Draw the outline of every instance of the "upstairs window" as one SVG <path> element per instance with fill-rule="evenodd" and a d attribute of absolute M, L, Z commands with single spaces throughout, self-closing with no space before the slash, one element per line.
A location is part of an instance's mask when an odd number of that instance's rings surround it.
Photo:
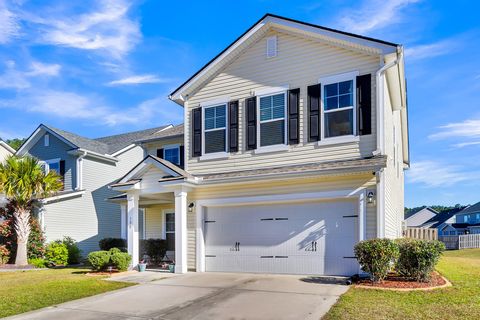
<path fill-rule="evenodd" d="M 163 159 L 164 159 L 174 164 L 179 165 L 180 165 L 180 148 L 178 145 L 175 145 L 171 146 L 165 146 L 163 150 Z"/>
<path fill-rule="evenodd" d="M 354 79 L 350 80 L 326 84 L 324 86 L 323 99 L 324 113 L 324 137 L 327 138 L 343 136 L 354 135 L 355 129 L 354 86 Z"/>
<path fill-rule="evenodd" d="M 52 159 L 54 160 L 50 160 L 40 161 L 39 163 L 44 173 L 47 174 L 52 170 L 56 172 L 57 174 L 61 174 L 60 169 L 60 159 Z"/>
<path fill-rule="evenodd" d="M 49 137 L 49 134 L 48 133 L 44 135 L 44 146 L 47 147 L 49 146 L 49 139 L 50 141 Z"/>
<path fill-rule="evenodd" d="M 207 107 L 204 108 L 204 150 L 203 154 L 222 152 L 226 152 L 226 121 L 227 117 L 226 104 L 218 105 L 217 106 Z"/>
<path fill-rule="evenodd" d="M 282 93 L 266 96 L 259 96 L 259 131 L 260 147 L 283 144 L 286 143 L 285 117 L 286 105 L 286 93 Z"/>

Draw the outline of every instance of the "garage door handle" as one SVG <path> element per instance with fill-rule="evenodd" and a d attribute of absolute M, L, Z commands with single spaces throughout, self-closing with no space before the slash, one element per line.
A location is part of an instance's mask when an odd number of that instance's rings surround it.
<path fill-rule="evenodd" d="M 274 258 L 274 256 L 262 256 L 259 258 Z"/>
<path fill-rule="evenodd" d="M 288 256 L 275 256 L 275 258 L 288 258 Z"/>

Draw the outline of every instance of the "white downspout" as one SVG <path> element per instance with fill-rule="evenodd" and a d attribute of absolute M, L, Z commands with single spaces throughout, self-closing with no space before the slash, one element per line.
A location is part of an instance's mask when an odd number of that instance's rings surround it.
<path fill-rule="evenodd" d="M 82 154 L 78 156 L 76 163 L 76 190 L 82 190 L 83 186 L 83 163 L 83 159 L 86 155 L 86 151 L 82 151 Z"/>
<path fill-rule="evenodd" d="M 384 155 L 385 153 L 384 119 L 384 73 L 390 68 L 399 64 L 403 56 L 403 47 L 397 47 L 397 58 L 393 61 L 381 67 L 376 73 L 376 103 L 377 125 L 377 148 L 373 153 L 373 155 Z M 377 172 L 377 238 L 385 238 L 385 172 L 383 169 Z"/>

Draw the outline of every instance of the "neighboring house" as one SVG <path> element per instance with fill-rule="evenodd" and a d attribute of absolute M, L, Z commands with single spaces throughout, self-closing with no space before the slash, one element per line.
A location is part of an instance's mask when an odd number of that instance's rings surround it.
<path fill-rule="evenodd" d="M 467 207 L 456 215 L 456 222 L 458 223 L 467 224 L 468 226 L 466 227 L 468 231 L 468 233 L 473 233 L 477 234 L 480 233 L 480 202 L 479 202 L 475 204 Z"/>
<path fill-rule="evenodd" d="M 14 149 L 11 147 L 4 141 L 0 139 L 0 163 L 4 163 L 3 162 L 7 157 L 12 155 L 15 154 L 15 149 Z"/>
<path fill-rule="evenodd" d="M 416 210 L 409 212 L 409 214 L 405 216 L 405 226 L 408 227 L 419 227 L 429 220 L 435 217 L 438 213 L 437 211 L 429 207 L 425 207 L 423 208 L 419 208 Z"/>
<path fill-rule="evenodd" d="M 139 207 L 151 207 L 151 214 L 162 216 L 161 224 L 151 229 L 147 218 L 145 229 L 153 231 L 147 237 L 170 238 L 174 245 L 175 272 L 184 274 L 187 270 L 206 271 L 342 275 L 359 273 L 360 269 L 352 250 L 357 241 L 378 237 L 396 238 L 401 236 L 404 217 L 404 171 L 409 165 L 407 117 L 403 49 L 400 45 L 267 14 L 224 50 L 171 94 L 169 98 L 184 108 L 184 169 L 156 156 L 154 151 L 110 188 L 125 193 L 119 200 L 127 228 L 128 251 L 132 254 L 134 267 L 139 262 Z M 153 144 L 148 150 L 162 149 Z"/>
<path fill-rule="evenodd" d="M 38 214 L 48 242 L 61 239 L 65 236 L 69 236 L 76 240 L 84 254 L 97 249 L 99 240 L 106 237 L 121 237 L 120 208 L 115 204 L 105 200 L 118 194 L 107 187 L 130 170 L 137 163 L 143 159 L 144 155 L 143 149 L 134 143 L 138 140 L 171 127 L 167 126 L 95 139 L 87 138 L 42 124 L 32 134 L 20 148 L 16 154 L 20 156 L 30 155 L 38 159 L 46 171 L 55 170 L 63 177 L 64 189 L 55 196 L 43 200 L 43 205 L 39 210 Z"/>
<path fill-rule="evenodd" d="M 452 235 L 463 234 L 462 230 L 462 226 L 455 225 L 455 218 L 456 214 L 464 208 L 455 208 L 450 210 L 444 211 L 437 214 L 435 216 L 428 220 L 419 227 L 424 228 L 437 228 L 439 236 L 446 235 Z"/>

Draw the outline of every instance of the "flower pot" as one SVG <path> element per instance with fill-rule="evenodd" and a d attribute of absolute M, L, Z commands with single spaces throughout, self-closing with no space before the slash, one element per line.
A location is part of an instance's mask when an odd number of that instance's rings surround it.
<path fill-rule="evenodd" d="M 172 273 L 176 272 L 175 271 L 175 265 L 173 264 L 169 264 L 169 271 Z"/>
<path fill-rule="evenodd" d="M 144 272 L 146 269 L 147 264 L 145 263 L 139 263 L 138 266 L 138 271 L 140 272 Z"/>

